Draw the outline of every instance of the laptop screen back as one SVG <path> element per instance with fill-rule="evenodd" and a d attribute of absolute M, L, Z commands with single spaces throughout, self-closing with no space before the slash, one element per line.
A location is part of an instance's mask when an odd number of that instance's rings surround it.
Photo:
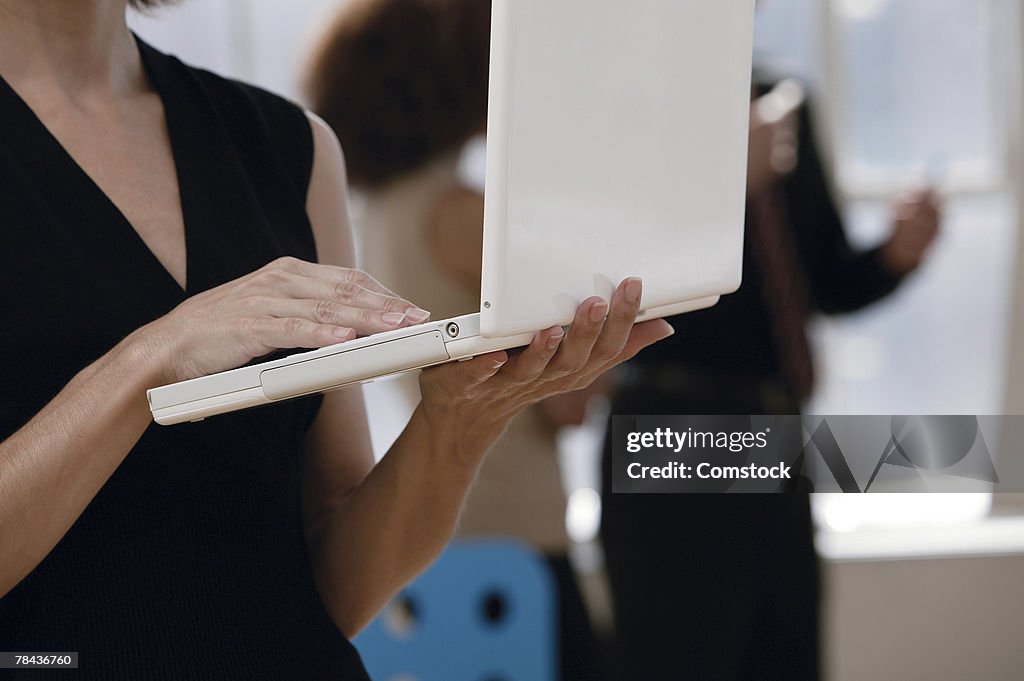
<path fill-rule="evenodd" d="M 754 0 L 493 0 L 481 326 L 485 336 L 502 336 L 570 322 L 577 304 L 590 295 L 609 297 L 616 283 L 628 276 L 642 276 L 645 283 L 644 307 L 650 308 L 732 292 L 740 285 Z"/>

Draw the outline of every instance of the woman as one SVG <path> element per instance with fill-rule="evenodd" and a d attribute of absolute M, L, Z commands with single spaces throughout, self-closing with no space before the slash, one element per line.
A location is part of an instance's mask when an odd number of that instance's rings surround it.
<path fill-rule="evenodd" d="M 338 134 L 345 149 L 350 182 L 363 199 L 354 219 L 360 263 L 399 294 L 415 292 L 417 300 L 443 318 L 479 310 L 484 195 L 459 178 L 460 149 L 486 125 L 490 11 L 489 0 L 363 0 L 346 5 L 326 34 L 311 64 L 309 83 L 313 107 Z M 558 586 L 561 679 L 567 681 L 600 679 L 601 653 L 568 557 L 570 542 L 565 523 L 567 501 L 560 474 L 556 433 L 560 427 L 581 422 L 587 395 L 580 392 L 553 397 L 521 412 L 493 446 L 476 479 L 460 519 L 458 534 L 462 538 L 503 537 L 521 540 L 545 556 Z M 411 375 L 374 386 L 410 415 L 420 399 L 417 381 Z M 353 100 L 352 92 L 366 96 Z"/>
<path fill-rule="evenodd" d="M 314 347 L 423 320 L 428 314 L 352 267 L 342 155 L 330 129 L 300 109 L 268 93 L 191 68 L 135 39 L 125 25 L 126 0 L 0 0 L 0 212 L 3 221 L 0 407 L 0 646 L 9 651 L 76 651 L 88 678 L 174 679 L 181 678 L 366 678 L 356 654 L 346 641 L 443 548 L 482 456 L 513 415 L 537 399 L 586 384 L 609 367 L 671 332 L 664 322 L 634 325 L 640 282 L 625 281 L 608 306 L 597 298 L 583 301 L 571 332 L 546 329 L 521 354 L 493 353 L 423 373 L 423 402 L 383 462 L 373 468 L 360 392 L 336 392 L 170 428 L 152 427 L 144 395 L 149 387 L 236 367 L 281 348 Z"/>

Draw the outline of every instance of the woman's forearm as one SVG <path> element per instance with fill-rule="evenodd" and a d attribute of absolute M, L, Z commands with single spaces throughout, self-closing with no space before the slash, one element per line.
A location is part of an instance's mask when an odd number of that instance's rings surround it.
<path fill-rule="evenodd" d="M 153 356 L 156 350 L 133 336 L 127 339 L 77 375 L 49 404 L 24 426 L 0 444 L 0 597 L 8 592 L 41 562 L 65 534 L 136 443 L 151 421 L 144 390 L 160 383 L 159 364 Z"/>
<path fill-rule="evenodd" d="M 350 637 L 366 626 L 394 593 L 409 582 L 438 555 L 450 539 L 469 488 L 489 444 L 504 430 L 503 419 L 478 424 L 468 433 L 462 421 L 435 414 L 428 417 L 422 405 L 417 408 L 405 430 L 386 455 L 359 486 L 326 518 L 310 541 L 312 559 L 321 595 L 339 628 Z"/>
<path fill-rule="evenodd" d="M 150 387 L 232 369 L 277 349 L 322 347 L 359 334 L 366 335 L 410 323 L 419 308 L 398 297 L 360 270 L 319 265 L 284 256 L 252 273 L 190 297 L 165 316 L 141 328 L 76 377 L 26 425 L 0 445 L 0 595 L 5 594 L 48 555 L 115 470 L 151 422 L 144 391 Z M 397 324 L 386 315 L 399 309 L 407 312 Z"/>
<path fill-rule="evenodd" d="M 641 281 L 632 277 L 619 284 L 610 304 L 597 297 L 588 298 L 578 308 L 568 334 L 556 326 L 537 333 L 530 345 L 511 356 L 501 351 L 425 370 L 420 377 L 422 399 L 405 431 L 382 461 L 347 496 L 324 513 L 307 533 L 313 567 L 322 598 L 342 631 L 351 636 L 365 626 L 393 594 L 425 567 L 443 548 L 454 527 L 465 496 L 485 452 L 517 413 L 547 397 L 589 387 L 602 373 L 628 359 L 647 346 L 674 333 L 670 325 L 661 320 L 635 324 L 642 294 Z"/>

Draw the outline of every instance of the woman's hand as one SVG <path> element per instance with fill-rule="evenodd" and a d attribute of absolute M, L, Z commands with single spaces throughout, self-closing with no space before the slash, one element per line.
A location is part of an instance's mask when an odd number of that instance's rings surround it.
<path fill-rule="evenodd" d="M 581 304 L 568 334 L 559 326 L 539 332 L 527 348 L 511 356 L 504 352 L 489 353 L 465 362 L 448 364 L 424 371 L 420 379 L 423 411 L 434 428 L 459 433 L 460 447 L 471 461 L 481 456 L 499 435 L 514 415 L 529 405 L 552 395 L 586 387 L 607 370 L 632 357 L 643 348 L 672 335 L 673 328 L 663 319 L 634 324 L 640 305 L 642 286 L 640 279 L 633 278 L 623 281 L 613 295 L 610 308 L 600 297 L 589 298 Z"/>
<path fill-rule="evenodd" d="M 322 347 L 370 334 L 424 322 L 430 314 L 393 293 L 361 270 L 314 264 L 285 256 L 250 274 L 189 298 L 168 314 L 133 334 L 162 358 L 167 382 L 175 382 L 235 368 L 278 349 Z"/>
<path fill-rule="evenodd" d="M 939 234 L 942 215 L 942 208 L 934 192 L 930 190 L 922 190 L 899 198 L 893 205 L 893 230 L 889 239 L 882 247 L 880 251 L 883 263 L 895 274 L 900 276 L 908 274 L 919 267 Z"/>

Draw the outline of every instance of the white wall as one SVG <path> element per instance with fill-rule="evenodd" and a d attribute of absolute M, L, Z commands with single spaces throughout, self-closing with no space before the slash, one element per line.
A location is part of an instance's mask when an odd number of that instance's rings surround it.
<path fill-rule="evenodd" d="M 995 557 L 931 558 L 901 560 L 828 562 L 825 569 L 826 627 L 826 667 L 830 681 L 906 681 L 916 679 L 935 681 L 1008 681 L 1024 679 L 1024 555 Z"/>

